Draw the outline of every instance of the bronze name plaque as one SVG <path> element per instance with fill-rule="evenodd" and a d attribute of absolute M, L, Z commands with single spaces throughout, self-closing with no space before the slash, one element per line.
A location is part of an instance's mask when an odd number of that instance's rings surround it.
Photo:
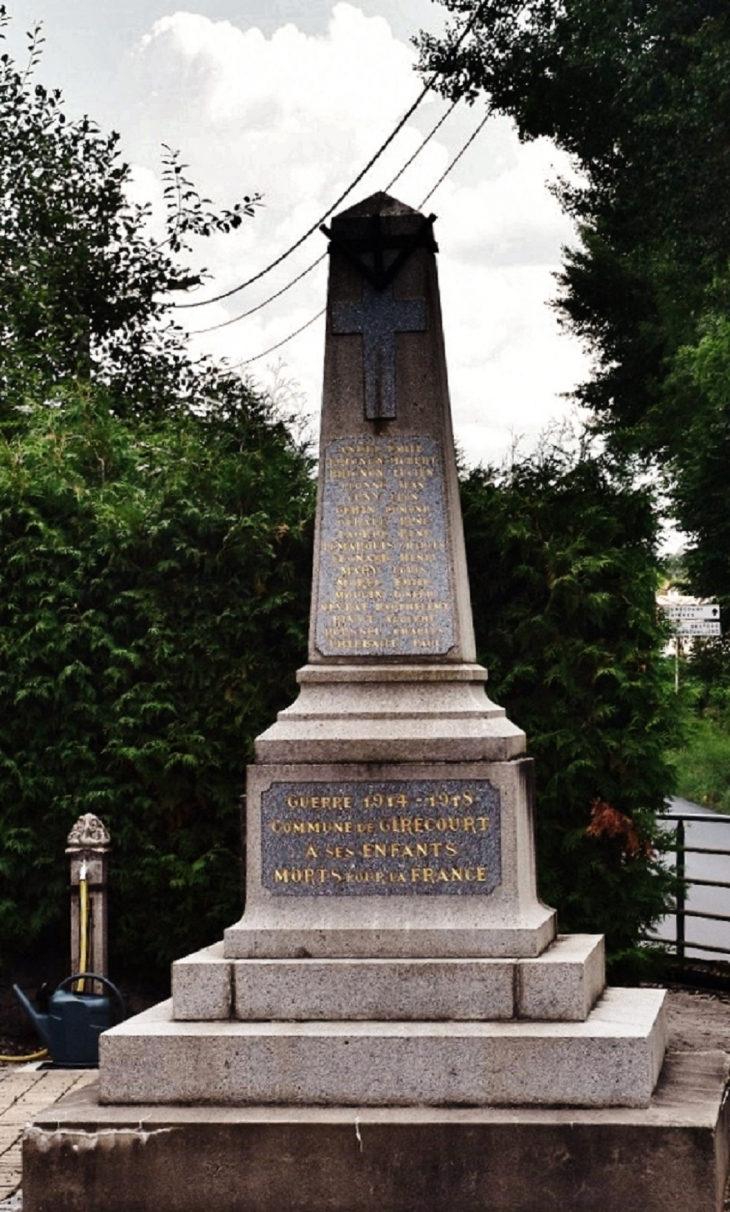
<path fill-rule="evenodd" d="M 275 783 L 262 794 L 262 885 L 274 895 L 378 896 L 488 895 L 501 883 L 501 830 L 499 793 L 487 779 L 425 779 L 381 782 L 358 781 L 295 783 Z"/>

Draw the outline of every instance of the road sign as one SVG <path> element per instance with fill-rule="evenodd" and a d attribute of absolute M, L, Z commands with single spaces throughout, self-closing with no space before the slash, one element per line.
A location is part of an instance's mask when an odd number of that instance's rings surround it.
<path fill-rule="evenodd" d="M 673 604 L 660 603 L 661 608 L 671 620 L 719 620 L 721 611 L 719 604 Z"/>
<path fill-rule="evenodd" d="M 699 637 L 720 636 L 722 633 L 721 622 L 704 619 L 681 619 L 676 621 L 675 632 L 681 636 L 692 636 Z"/>

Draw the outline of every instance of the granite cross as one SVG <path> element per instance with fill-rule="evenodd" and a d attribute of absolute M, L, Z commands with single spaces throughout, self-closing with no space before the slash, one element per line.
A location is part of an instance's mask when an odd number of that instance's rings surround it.
<path fill-rule="evenodd" d="M 338 303 L 334 305 L 332 318 L 333 332 L 338 335 L 360 333 L 363 337 L 363 347 L 365 390 L 365 416 L 367 420 L 394 419 L 396 415 L 395 368 L 395 337 L 397 332 L 421 332 L 426 330 L 426 316 L 425 301 L 421 299 L 395 300 L 391 284 L 381 291 L 376 290 L 367 279 L 363 279 L 363 293 L 361 302 Z"/>

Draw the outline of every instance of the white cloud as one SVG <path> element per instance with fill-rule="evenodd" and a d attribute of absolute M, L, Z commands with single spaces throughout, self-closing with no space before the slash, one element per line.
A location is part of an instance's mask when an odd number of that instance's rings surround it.
<path fill-rule="evenodd" d="M 546 181 L 555 180 L 559 171 L 566 172 L 569 166 L 568 158 L 558 152 L 547 140 L 541 140 L 517 146 L 515 160 L 497 177 L 453 191 L 449 208 L 451 228 L 448 240 L 449 254 L 471 265 L 476 260 L 484 264 L 519 265 L 556 264 L 556 250 L 574 238 L 574 227 L 561 209 L 559 202 L 546 187 Z"/>
<path fill-rule="evenodd" d="M 413 48 L 395 38 L 383 17 L 366 17 L 354 4 L 335 3 L 326 33 L 312 36 L 287 23 L 268 38 L 260 30 L 183 11 L 157 21 L 134 53 L 130 71 L 137 99 L 137 154 L 150 172 L 160 140 L 179 146 L 201 191 L 223 202 L 261 189 L 266 206 L 233 237 L 216 239 L 200 249 L 200 259 L 214 271 L 215 281 L 201 294 L 206 298 L 237 285 L 275 258 L 323 215 L 393 128 L 423 86 L 413 70 Z M 560 245 L 571 239 L 571 229 L 544 181 L 567 167 L 545 141 L 521 146 L 507 121 L 491 122 L 426 208 L 437 211 L 447 348 L 457 436 L 471 458 L 494 457 L 509 444 L 510 429 L 533 433 L 565 405 L 555 394 L 569 390 L 584 365 L 576 344 L 557 334 L 557 322 L 544 303 L 556 290 L 550 271 L 559 267 Z M 326 272 L 325 263 L 275 303 L 237 324 L 194 339 L 205 349 L 238 362 L 274 345 L 324 307 Z M 415 206 L 431 188 L 483 111 L 478 108 L 448 120 L 392 192 Z M 180 313 L 192 329 L 211 326 L 253 306 L 282 287 L 325 250 L 325 242 L 318 232 L 274 273 L 224 303 Z M 301 383 L 313 415 L 319 410 L 324 328 L 320 320 L 284 349 L 251 366 L 254 376 L 266 379 L 266 367 L 284 360 L 289 375 Z M 419 145 L 422 135 L 444 110 L 444 103 L 433 96 L 343 206 L 385 186 Z"/>

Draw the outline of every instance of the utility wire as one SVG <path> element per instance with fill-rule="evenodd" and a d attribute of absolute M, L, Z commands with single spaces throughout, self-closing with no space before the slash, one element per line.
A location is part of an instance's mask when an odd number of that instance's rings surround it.
<path fill-rule="evenodd" d="M 398 172 L 384 188 L 384 192 L 387 193 L 421 153 L 428 143 L 452 112 L 461 99 L 457 98 L 445 112 L 429 133 L 425 137 L 412 155 L 401 168 Z"/>
<path fill-rule="evenodd" d="M 280 297 L 307 275 L 326 258 L 328 252 L 324 253 L 281 289 L 254 307 L 246 311 L 219 323 L 199 330 L 190 330 L 188 335 L 201 335 L 222 329 L 249 317 Z M 388 192 L 420 154 L 453 111 L 460 99 L 458 97 L 445 112 L 431 130 L 423 139 L 412 155 L 384 188 L 384 192 Z"/>
<path fill-rule="evenodd" d="M 231 370 L 238 369 L 269 355 L 277 350 L 304 331 L 326 314 L 326 306 L 296 330 L 279 342 L 258 354 L 234 364 L 227 368 Z"/>
<path fill-rule="evenodd" d="M 439 187 L 477 137 L 485 125 L 491 115 L 492 110 L 489 105 L 481 121 L 457 154 L 452 160 L 442 175 L 427 195 L 423 198 L 418 207 L 418 211 L 422 209 Z"/>
<path fill-rule="evenodd" d="M 299 239 L 263 269 L 239 285 L 206 300 L 195 300 L 185 303 L 176 303 L 172 305 L 178 309 L 187 309 L 206 305 L 223 300 L 250 286 L 270 272 L 285 260 L 305 242 L 330 216 L 360 182 L 387 149 L 432 88 L 440 73 L 434 72 L 414 102 L 384 142 L 352 182 L 340 195 L 332 205 Z M 463 30 L 453 48 L 455 51 L 466 38 L 477 21 L 488 0 L 482 0 Z"/>
<path fill-rule="evenodd" d="M 224 328 L 252 315 L 280 297 L 307 275 L 327 257 L 328 253 L 326 251 L 280 290 L 267 298 L 251 309 L 215 325 L 198 330 L 189 330 L 189 335 L 199 335 L 209 333 Z"/>
<path fill-rule="evenodd" d="M 430 191 L 418 207 L 419 211 L 431 197 L 439 187 L 477 137 L 491 115 L 491 107 L 489 107 L 480 122 Z M 265 357 L 279 349 L 308 328 L 323 316 L 326 311 L 326 306 L 309 320 L 282 340 L 260 353 L 230 366 L 230 370 L 239 369 Z"/>
<path fill-rule="evenodd" d="M 177 309 L 187 309 L 218 302 L 235 294 L 259 280 L 284 261 L 306 241 L 332 214 L 359 183 L 391 143 L 421 103 L 432 87 L 435 76 L 426 85 L 415 101 L 382 145 L 348 187 L 343 191 L 332 205 L 299 239 L 262 270 L 237 286 L 210 299 L 173 304 Z"/>

